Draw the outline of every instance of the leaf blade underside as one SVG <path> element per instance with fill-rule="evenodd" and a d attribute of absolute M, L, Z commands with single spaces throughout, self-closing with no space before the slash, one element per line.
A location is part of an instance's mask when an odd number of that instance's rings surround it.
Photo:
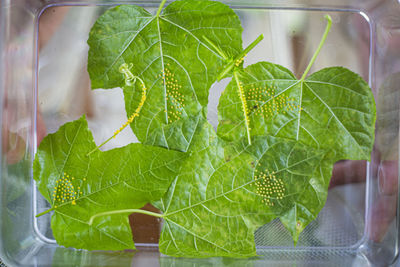
<path fill-rule="evenodd" d="M 297 80 L 291 72 L 283 67 L 272 63 L 260 62 L 246 68 L 241 73 L 241 78 L 246 93 L 250 114 L 251 136 L 269 135 L 299 141 L 311 147 L 322 149 L 329 149 L 334 148 L 336 152 L 336 159 L 369 160 L 371 150 L 374 140 L 375 106 L 371 89 L 358 75 L 342 67 L 325 68 L 311 75 L 303 82 Z M 222 94 L 219 106 L 219 119 L 218 134 L 226 140 L 238 140 L 244 136 L 244 119 L 238 110 L 239 100 L 232 82 Z"/>
<path fill-rule="evenodd" d="M 104 212 L 127 209 L 140 208 L 149 202 L 158 199 L 163 196 L 178 171 L 182 153 L 140 144 L 133 144 L 104 152 L 97 151 L 89 156 L 85 155 L 96 146 L 84 116 L 81 119 L 65 124 L 56 133 L 48 135 L 42 142 L 38 149 L 34 162 L 34 177 L 41 192 L 55 211 L 51 221 L 53 232 L 58 244 L 68 247 L 82 248 L 92 250 L 100 249 L 107 250 L 118 250 L 134 248 L 131 231 L 128 219 L 128 214 L 118 214 L 110 216 L 105 216 L 95 219 L 93 224 L 89 226 L 89 220 L 93 215 Z"/>
<path fill-rule="evenodd" d="M 264 146 L 260 149 L 254 150 L 255 146 L 247 146 L 239 147 L 234 144 L 226 144 L 217 137 L 211 126 L 207 123 L 203 123 L 192 144 L 191 154 L 182 165 L 184 172 L 180 173 L 172 184 L 169 190 L 162 200 L 155 203 L 158 208 L 163 211 L 163 217 L 165 221 L 160 239 L 160 251 L 170 256 L 187 257 L 209 257 L 218 256 L 242 258 L 256 255 L 254 240 L 254 233 L 257 228 L 272 220 L 282 214 L 281 210 L 288 210 L 292 207 L 293 199 L 302 195 L 298 191 L 310 180 L 320 160 L 321 153 L 290 140 L 271 137 L 266 137 L 259 140 Z M 281 199 L 277 199 L 278 187 L 273 186 L 269 195 L 264 195 L 256 183 L 268 183 L 263 176 L 253 178 L 257 170 L 274 167 L 275 174 L 284 184 L 287 194 Z M 277 206 L 267 205 L 266 199 L 272 202 Z M 297 185 L 302 181 L 301 186 Z"/>
<path fill-rule="evenodd" d="M 119 71 L 119 67 L 125 63 L 133 63 L 131 70 L 132 74 L 139 77 L 145 82 L 148 89 L 148 94 L 140 114 L 131 125 L 132 130 L 142 143 L 170 148 L 182 151 L 187 151 L 200 118 L 206 118 L 209 88 L 214 83 L 221 68 L 225 65 L 226 61 L 203 40 L 203 36 L 207 36 L 231 57 L 237 55 L 241 50 L 241 36 L 242 30 L 239 19 L 233 11 L 224 4 L 212 1 L 189 1 L 185 0 L 172 2 L 165 8 L 160 16 L 153 16 L 141 7 L 133 6 L 120 6 L 109 10 L 100 17 L 92 29 L 88 42 L 90 47 L 88 69 L 92 82 L 92 88 L 109 88 L 122 87 L 125 98 L 125 105 L 128 118 L 135 110 L 140 100 L 141 87 L 137 84 L 131 86 L 125 85 L 124 76 Z"/>
<path fill-rule="evenodd" d="M 294 206 L 280 216 L 282 222 L 290 232 L 296 245 L 299 236 L 303 229 L 314 219 L 325 204 L 333 164 L 337 161 L 343 159 L 360 160 L 369 160 L 374 140 L 374 128 L 376 116 L 374 99 L 371 90 L 361 77 L 347 69 L 340 67 L 325 68 L 311 75 L 305 81 L 297 80 L 291 72 L 280 65 L 264 62 L 259 62 L 238 72 L 245 94 L 249 111 L 250 131 L 252 139 L 256 139 L 262 136 L 271 136 L 283 138 L 301 143 L 310 148 L 325 151 L 320 157 L 319 167 L 310 178 L 309 182 L 304 185 L 304 192 L 301 197 L 294 201 Z M 218 135 L 227 141 L 242 140 L 246 137 L 245 119 L 235 85 L 232 81 L 222 94 L 218 108 L 219 116 Z M 263 143 L 253 145 L 258 149 Z"/>

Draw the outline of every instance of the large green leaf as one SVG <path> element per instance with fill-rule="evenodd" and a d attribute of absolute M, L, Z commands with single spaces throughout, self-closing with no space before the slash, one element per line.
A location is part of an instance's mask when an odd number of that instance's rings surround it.
<path fill-rule="evenodd" d="M 88 156 L 86 155 L 96 146 L 84 116 L 80 119 L 66 124 L 55 133 L 48 135 L 40 145 L 34 161 L 34 178 L 42 195 L 48 200 L 54 211 L 51 222 L 53 232 L 58 244 L 68 247 L 82 248 L 92 250 L 118 250 L 134 248 L 132 237 L 127 214 L 106 215 L 94 219 L 93 224 L 89 224 L 90 218 L 96 214 L 118 210 L 140 208 L 149 202 L 161 198 L 166 192 L 178 170 L 183 153 L 139 144 L 133 144 L 104 152 L 98 150 Z"/>
<path fill-rule="evenodd" d="M 262 181 L 259 187 L 263 190 L 266 197 L 265 204 L 269 206 L 280 219 L 285 226 L 291 233 L 295 244 L 297 243 L 299 235 L 309 223 L 315 219 L 320 211 L 324 206 L 326 201 L 329 182 L 332 171 L 333 163 L 330 159 L 332 156 L 332 152 L 314 149 L 292 140 L 262 136 L 253 137 L 253 145 L 247 145 L 246 140 L 248 139 L 243 139 L 242 147 L 249 153 L 253 155 L 257 158 L 257 170 L 254 178 Z M 274 191 L 274 186 L 278 193 L 270 193 Z M 278 200 L 273 201 L 271 200 L 278 197 Z"/>
<path fill-rule="evenodd" d="M 190 155 L 182 165 L 182 170 L 173 183 L 165 197 L 156 204 L 163 213 L 164 223 L 160 243 L 160 251 L 170 256 L 201 257 L 223 256 L 232 257 L 247 257 L 256 255 L 254 240 L 254 233 L 256 229 L 292 208 L 299 199 L 310 180 L 320 161 L 322 152 L 316 151 L 294 141 L 271 137 L 259 138 L 260 146 L 242 147 L 227 145 L 217 137 L 211 126 L 207 123 L 202 123 L 196 134 L 190 150 Z M 262 176 L 274 172 L 274 178 Z M 271 191 L 266 195 L 264 191 L 269 185 Z"/>
<path fill-rule="evenodd" d="M 311 147 L 335 150 L 337 159 L 369 160 L 374 139 L 375 107 L 374 99 L 371 90 L 361 77 L 347 69 L 340 67 L 325 68 L 311 75 L 303 81 L 297 80 L 291 72 L 280 65 L 264 62 L 259 62 L 237 73 L 242 86 L 247 104 L 251 136 L 259 136 L 268 135 L 286 138 L 298 141 Z M 218 127 L 218 134 L 228 140 L 238 140 L 246 136 L 246 126 L 244 114 L 236 83 L 232 81 L 227 87 L 221 97 L 218 109 L 220 123 Z"/>
<path fill-rule="evenodd" d="M 231 59 L 241 51 L 241 36 L 242 30 L 238 16 L 227 6 L 218 2 L 203 0 L 184 0 L 170 3 L 159 16 L 153 16 L 143 8 L 133 5 L 116 7 L 105 12 L 96 22 L 91 31 L 88 42 L 89 47 L 88 69 L 92 83 L 92 88 L 108 88 L 123 87 L 126 109 L 128 117 L 135 113 L 142 98 L 142 84 L 132 78 L 136 76 L 142 79 L 147 89 L 147 96 L 139 115 L 130 125 L 141 143 L 149 144 L 186 151 L 189 146 L 200 117 L 206 118 L 209 89 L 227 61 L 206 42 L 204 36 L 210 40 Z"/>
<path fill-rule="evenodd" d="M 326 202 L 327 192 L 333 164 L 339 159 L 369 160 L 374 140 L 375 106 L 374 99 L 370 88 L 358 75 L 344 68 L 339 67 L 327 68 L 313 74 L 303 81 L 297 80 L 291 72 L 282 66 L 265 62 L 260 62 L 236 73 L 245 99 L 247 110 L 243 111 L 243 100 L 238 93 L 237 81 L 233 81 L 229 84 L 221 97 L 218 109 L 220 123 L 218 127 L 218 134 L 228 140 L 238 140 L 247 141 L 247 124 L 252 142 L 251 148 L 255 150 L 260 149 L 264 143 L 256 141 L 263 136 L 272 136 L 286 138 L 303 144 L 311 148 L 322 149 L 330 152 L 320 156 L 319 166 L 314 173 L 302 186 L 302 192 L 296 195 L 296 198 L 291 200 L 292 205 L 289 210 L 282 210 L 280 217 L 282 222 L 292 234 L 295 243 L 297 243 L 299 235 L 310 222 L 314 220 Z M 246 126 L 245 111 L 249 119 Z"/>

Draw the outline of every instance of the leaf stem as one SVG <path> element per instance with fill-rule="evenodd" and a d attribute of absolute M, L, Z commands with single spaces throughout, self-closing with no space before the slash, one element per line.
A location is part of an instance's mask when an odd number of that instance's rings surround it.
<path fill-rule="evenodd" d="M 263 40 L 264 37 L 262 33 L 261 35 L 258 36 L 251 44 L 246 47 L 243 51 L 237 58 L 238 59 L 239 59 L 244 56 L 248 53 Z"/>
<path fill-rule="evenodd" d="M 40 217 L 54 210 L 54 208 L 51 208 L 43 212 L 38 214 L 34 217 L 37 217 L 35 218 Z"/>
<path fill-rule="evenodd" d="M 142 95 L 141 100 L 138 106 L 133 114 L 128 118 L 127 122 L 116 131 L 114 132 L 113 136 L 109 137 L 108 139 L 92 150 L 85 156 L 88 156 L 98 150 L 104 145 L 114 138 L 123 130 L 129 125 L 133 122 L 134 118 L 138 117 L 141 110 L 143 106 L 147 96 L 147 89 L 145 85 L 143 80 L 139 77 L 137 76 L 133 76 L 135 80 L 133 81 L 139 80 L 142 86 Z"/>
<path fill-rule="evenodd" d="M 232 61 L 231 61 L 221 74 L 219 75 L 218 80 L 222 79 L 234 66 L 238 67 L 241 63 L 243 59 L 247 54 L 249 52 L 257 45 L 263 40 L 264 36 L 262 34 L 257 38 L 248 46 Z M 246 99 L 243 90 L 243 88 L 240 82 L 237 71 L 234 71 L 233 74 L 237 85 L 239 96 L 241 100 L 243 112 L 244 113 L 246 129 L 247 133 L 248 141 L 249 145 L 251 145 L 250 126 L 250 122 L 248 116 L 248 109 Z"/>
<path fill-rule="evenodd" d="M 106 212 L 99 213 L 94 215 L 90 217 L 88 224 L 91 225 L 93 224 L 94 219 L 98 217 L 116 214 L 127 213 L 139 213 L 143 214 L 160 218 L 162 218 L 165 216 L 162 214 L 156 213 L 140 209 L 125 209 L 123 210 L 117 210 Z"/>
<path fill-rule="evenodd" d="M 164 5 L 165 5 L 165 4 L 167 0 L 163 0 L 160 5 L 156 14 L 156 17 L 160 17 L 158 16 L 160 15 Z"/>
<path fill-rule="evenodd" d="M 202 36 L 205 41 L 215 49 L 217 53 L 225 59 L 223 60 L 228 60 L 228 58 L 224 52 L 213 42 L 205 36 Z"/>
<path fill-rule="evenodd" d="M 247 134 L 249 145 L 251 145 L 250 128 L 249 122 L 248 113 L 247 103 L 242 89 L 243 89 L 241 84 L 240 83 L 238 75 L 236 71 L 234 73 L 234 77 L 238 88 L 239 96 L 241 100 L 243 112 L 244 112 L 245 122 L 246 126 Z"/>
<path fill-rule="evenodd" d="M 218 81 L 225 77 L 226 74 L 230 72 L 237 63 L 243 61 L 243 58 L 257 45 L 262 41 L 264 37 L 262 33 L 260 36 L 259 36 L 248 46 L 234 59 L 228 63 L 228 64 L 225 68 L 220 74 L 217 79 L 218 79 Z"/>
<path fill-rule="evenodd" d="M 114 136 L 112 136 L 110 137 L 98 146 L 96 147 L 88 153 L 87 154 L 86 156 L 89 156 L 90 155 L 101 148 L 103 146 L 111 140 L 112 140 Z"/>
<path fill-rule="evenodd" d="M 332 23 L 332 19 L 331 19 L 330 15 L 326 14 L 324 18 L 327 20 L 327 24 L 325 30 L 318 47 L 310 61 L 300 80 L 300 82 L 303 82 L 305 79 L 308 73 L 315 61 L 323 45 L 324 44 L 331 27 Z"/>

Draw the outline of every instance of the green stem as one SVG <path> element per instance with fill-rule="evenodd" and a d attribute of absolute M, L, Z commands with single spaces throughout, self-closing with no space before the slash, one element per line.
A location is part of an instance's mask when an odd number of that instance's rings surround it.
<path fill-rule="evenodd" d="M 98 146 L 92 150 L 88 153 L 87 154 L 86 156 L 89 156 L 90 155 L 101 148 L 103 146 L 111 140 L 112 140 L 114 136 L 112 136 L 106 140 Z"/>
<path fill-rule="evenodd" d="M 228 58 L 224 52 L 215 44 L 209 39 L 205 36 L 202 36 L 204 40 L 216 50 L 221 57 L 223 57 L 224 60 L 228 60 Z"/>
<path fill-rule="evenodd" d="M 264 37 L 263 34 L 262 34 L 258 36 L 250 45 L 245 48 L 241 54 L 240 53 L 237 59 L 239 59 L 246 55 L 247 54 L 256 46 L 262 41 Z"/>
<path fill-rule="evenodd" d="M 111 140 L 116 136 L 116 133 L 114 133 L 113 136 L 110 137 L 98 146 L 92 150 L 88 153 L 85 155 L 88 156 L 98 150 L 107 143 Z M 144 81 L 139 77 L 138 76 L 134 76 L 135 79 L 133 83 L 135 83 L 136 80 L 139 80 L 143 87 L 144 89 L 145 87 Z M 119 132 L 127 127 L 130 123 L 125 125 L 119 131 Z M 143 107 L 140 107 L 139 112 L 140 110 Z"/>
<path fill-rule="evenodd" d="M 167 0 L 163 0 L 160 5 L 156 14 L 156 17 L 160 17 L 158 16 L 160 15 L 164 5 L 165 5 L 165 4 Z"/>
<path fill-rule="evenodd" d="M 51 208 L 43 212 L 38 214 L 35 216 L 36 218 L 46 214 L 54 210 L 54 208 Z"/>
<path fill-rule="evenodd" d="M 324 44 L 330 29 L 332 24 L 332 20 L 330 16 L 329 15 L 325 15 L 325 19 L 327 20 L 327 23 L 324 34 L 323 35 L 318 47 L 309 63 L 300 80 L 300 82 L 303 82 L 311 68 L 315 61 L 323 45 Z"/>
<path fill-rule="evenodd" d="M 127 209 L 123 210 L 117 210 L 106 212 L 99 213 L 92 216 L 91 217 L 89 220 L 89 225 L 93 225 L 92 224 L 95 218 L 103 216 L 116 214 L 125 213 L 139 213 L 143 214 L 160 218 L 163 218 L 163 215 L 161 214 L 148 211 L 139 209 Z"/>
<path fill-rule="evenodd" d="M 217 79 L 218 79 L 218 81 L 225 77 L 225 75 L 231 71 L 235 65 L 237 61 L 241 59 L 247 55 L 252 49 L 262 41 L 264 37 L 262 33 L 258 38 L 257 38 L 248 46 L 233 60 L 232 60 L 220 74 Z"/>
<path fill-rule="evenodd" d="M 237 72 L 234 72 L 234 77 L 238 88 L 239 96 L 241 100 L 243 112 L 244 112 L 245 122 L 247 133 L 248 141 L 249 145 L 251 145 L 250 128 L 249 122 L 247 105 L 243 90 L 238 77 Z"/>

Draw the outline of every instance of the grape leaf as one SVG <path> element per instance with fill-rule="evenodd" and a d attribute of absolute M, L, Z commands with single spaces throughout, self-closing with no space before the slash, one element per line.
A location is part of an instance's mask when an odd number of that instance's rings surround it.
<path fill-rule="evenodd" d="M 104 152 L 98 150 L 88 156 L 87 153 L 96 146 L 84 116 L 78 120 L 65 124 L 56 133 L 48 135 L 39 146 L 34 162 L 33 174 L 41 193 L 51 205 L 54 212 L 51 222 L 53 233 L 59 245 L 92 250 L 100 249 L 105 250 L 118 250 L 134 248 L 132 237 L 127 214 L 106 215 L 94 219 L 92 224 L 89 223 L 91 217 L 97 214 L 117 210 L 140 208 L 149 202 L 161 198 L 167 190 L 178 170 L 183 153 L 139 144 L 133 144 Z"/>
<path fill-rule="evenodd" d="M 291 233 L 296 245 L 299 236 L 303 229 L 315 218 L 325 204 L 327 196 L 327 192 L 333 164 L 339 159 L 369 160 L 374 140 L 375 108 L 374 99 L 370 88 L 358 75 L 342 67 L 334 67 L 321 70 L 311 75 L 303 81 L 295 79 L 294 75 L 287 69 L 279 65 L 265 62 L 260 62 L 238 71 L 236 75 L 240 81 L 240 86 L 245 98 L 247 110 L 243 110 L 242 99 L 238 93 L 238 84 L 233 81 L 228 85 L 221 97 L 218 108 L 220 123 L 218 127 L 218 134 L 225 139 L 230 140 L 246 139 L 247 133 L 245 111 L 248 118 L 249 131 L 252 139 L 256 139 L 260 136 L 273 136 L 285 138 L 300 142 L 306 146 L 329 151 L 326 155 L 322 155 L 319 168 L 308 182 L 303 185 L 304 191 L 297 199 L 293 199 L 293 207 L 280 216 L 281 221 Z M 257 147 L 263 143 L 252 144 Z"/>
<path fill-rule="evenodd" d="M 196 133 L 190 149 L 190 156 L 182 163 L 182 170 L 179 174 L 162 200 L 156 203 L 157 207 L 163 212 L 164 223 L 159 245 L 161 252 L 171 256 L 202 257 L 222 256 L 231 257 L 248 257 L 256 255 L 254 239 L 254 231 L 286 210 L 290 210 L 297 199 L 301 196 L 304 189 L 319 164 L 323 151 L 317 151 L 294 141 L 271 137 L 266 137 L 259 140 L 260 146 L 243 147 L 239 149 L 232 145 L 226 145 L 216 134 L 210 125 L 205 122 L 200 127 Z M 276 177 L 268 177 L 269 173 Z M 267 193 L 263 190 L 272 190 Z"/>
<path fill-rule="evenodd" d="M 291 72 L 280 65 L 264 62 L 260 62 L 237 72 L 247 101 L 251 136 L 270 135 L 295 140 L 312 147 L 326 149 L 335 148 L 335 159 L 369 160 L 372 147 L 374 142 L 375 106 L 372 91 L 361 77 L 347 69 L 340 67 L 332 67 L 323 69 L 311 75 L 303 81 L 297 80 Z M 244 113 L 241 104 L 236 83 L 232 80 L 222 95 L 218 106 L 219 118 L 218 134 L 226 140 L 237 140 L 246 136 Z"/>
<path fill-rule="evenodd" d="M 204 36 L 213 42 L 230 59 L 241 51 L 241 36 L 242 30 L 239 18 L 227 5 L 212 1 L 184 0 L 173 2 L 166 7 L 163 12 L 154 16 L 141 7 L 132 5 L 116 7 L 107 11 L 97 20 L 92 29 L 88 41 L 89 47 L 88 70 L 92 83 L 92 88 L 108 88 L 123 87 L 125 106 L 128 116 L 134 115 L 142 99 L 143 85 L 147 90 L 147 95 L 139 114 L 130 125 L 135 134 L 142 143 L 186 151 L 189 146 L 199 120 L 206 117 L 209 89 L 216 79 L 219 72 L 227 60 L 220 55 L 205 40 Z M 144 83 L 134 82 L 138 76 Z"/>

